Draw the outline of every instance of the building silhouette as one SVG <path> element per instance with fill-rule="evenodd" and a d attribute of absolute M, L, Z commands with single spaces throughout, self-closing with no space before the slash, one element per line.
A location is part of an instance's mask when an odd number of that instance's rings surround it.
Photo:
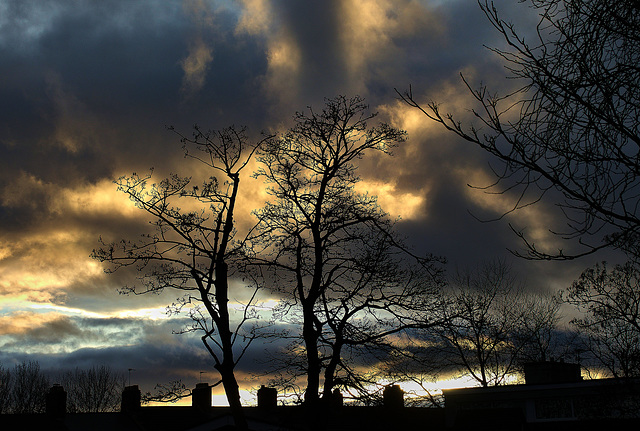
<path fill-rule="evenodd" d="M 579 365 L 559 362 L 525 364 L 525 384 L 444 390 L 445 408 L 408 407 L 404 406 L 404 394 L 398 384 L 385 387 L 382 406 L 357 406 L 343 405 L 341 393 L 335 391 L 330 402 L 317 409 L 300 406 L 277 405 L 277 392 L 274 388 L 261 387 L 257 392 L 258 406 L 244 408 L 249 428 L 256 431 L 324 431 L 368 430 L 377 431 L 402 430 L 584 430 L 607 427 L 611 430 L 640 430 L 640 379 L 616 379 L 582 380 Z M 236 429 L 229 407 L 211 407 L 211 387 L 206 383 L 198 383 L 192 392 L 192 406 L 142 406 L 140 389 L 135 385 L 125 387 L 122 396 L 121 411 L 110 413 L 66 413 L 66 393 L 61 385 L 54 385 L 46 395 L 46 414 L 0 414 L 0 430 L 79 430 L 100 431 L 104 430 L 195 431 L 226 431 Z"/>
<path fill-rule="evenodd" d="M 582 380 L 579 365 L 560 362 L 539 362 L 524 364 L 525 384 L 443 390 L 446 412 L 445 428 L 460 430 L 490 430 L 501 429 L 518 430 L 586 430 L 596 426 L 612 426 L 616 429 L 640 430 L 640 379 L 608 379 Z"/>

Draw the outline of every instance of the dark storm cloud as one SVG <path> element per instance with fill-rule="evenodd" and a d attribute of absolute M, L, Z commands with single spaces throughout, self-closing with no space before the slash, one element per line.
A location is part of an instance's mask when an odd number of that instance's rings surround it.
<path fill-rule="evenodd" d="M 371 0 L 360 2 L 351 1 L 301 2 L 283 0 L 270 2 L 244 2 L 247 7 L 246 16 L 242 17 L 237 34 L 247 34 L 262 40 L 268 62 L 264 76 L 260 77 L 266 109 L 274 115 L 270 118 L 278 122 L 309 105 L 320 106 L 324 98 L 337 95 L 362 93 L 373 106 L 393 96 L 393 88 L 401 76 L 403 82 L 407 77 L 407 64 L 415 63 L 411 72 L 423 73 L 416 65 L 424 65 L 423 43 L 436 48 L 440 36 L 439 13 L 434 12 L 428 2 Z"/>
<path fill-rule="evenodd" d="M 213 368 L 211 359 L 203 348 L 198 333 L 174 334 L 188 323 L 189 319 L 177 319 L 152 321 L 133 318 L 78 318 L 60 316 L 49 321 L 39 322 L 31 321 L 31 327 L 19 334 L 4 336 L 4 340 L 0 345 L 0 364 L 6 367 L 25 361 L 37 360 L 46 373 L 56 375 L 65 370 L 77 367 L 87 369 L 97 364 L 109 366 L 115 371 L 127 374 L 127 369 L 131 369 L 131 383 L 141 385 L 143 391 L 151 391 L 156 384 L 165 384 L 175 380 L 181 380 L 188 385 L 194 385 L 198 380 L 200 372 L 205 372 L 204 378 L 214 384 L 217 380 L 217 374 Z M 243 387 L 256 386 L 255 381 L 250 380 L 253 374 L 260 375 L 267 365 L 265 358 L 265 352 L 280 352 L 285 341 L 271 338 L 267 340 L 259 338 L 252 343 L 237 371 Z M 82 343 L 88 340 L 101 347 L 82 347 Z M 56 344 L 64 347 L 65 354 L 56 349 Z"/>
<path fill-rule="evenodd" d="M 165 307 L 178 295 L 130 297 L 116 295 L 118 288 L 135 283 L 138 275 L 133 267 L 105 276 L 100 265 L 88 257 L 101 234 L 106 241 L 135 237 L 149 228 L 147 217 L 115 191 L 114 178 L 155 167 L 155 182 L 172 172 L 185 175 L 197 174 L 185 161 L 177 135 L 164 130 L 167 124 L 189 136 L 193 124 L 216 129 L 232 124 L 248 126 L 250 135 L 290 127 L 293 114 L 311 104 L 318 111 L 325 97 L 363 95 L 382 120 L 409 131 L 409 140 L 396 149 L 393 156 L 363 158 L 359 172 L 371 192 L 382 193 L 386 184 L 391 190 L 380 200 L 391 214 L 403 216 L 398 227 L 418 251 L 445 256 L 453 266 L 474 265 L 493 256 L 509 257 L 507 249 L 522 246 L 509 228 L 509 222 L 552 244 L 547 231 L 557 221 L 552 204 L 544 203 L 489 224 L 476 220 L 498 218 L 508 207 L 508 196 L 488 196 L 466 186 L 468 182 L 482 187 L 491 181 L 486 154 L 456 139 L 398 100 L 394 90 L 412 89 L 419 100 L 443 102 L 443 108 L 466 116 L 473 101 L 458 75 L 463 71 L 473 85 L 483 82 L 502 92 L 512 86 L 498 57 L 483 47 L 503 44 L 474 1 L 379 0 L 308 2 L 289 0 L 235 2 L 199 0 L 170 1 L 88 0 L 0 0 L 0 285 L 0 297 L 10 302 L 6 317 L 17 318 L 20 304 L 54 304 L 112 317 L 48 316 L 32 327 L 0 331 L 7 349 L 0 349 L 1 363 L 40 357 L 49 369 L 105 363 L 120 369 L 136 368 L 136 375 L 147 383 L 158 382 L 155 371 L 196 378 L 197 371 L 212 368 L 198 337 L 172 335 L 182 321 L 153 322 L 135 318 L 115 318 L 110 312 Z M 565 288 L 589 262 L 554 264 L 513 261 L 518 273 L 535 287 Z M 496 2 L 500 10 L 526 32 L 536 21 L 527 8 L 515 0 Z M 266 351 L 278 352 L 284 341 L 273 344 L 254 343 L 240 367 L 243 373 L 261 370 Z M 247 219 L 250 210 L 263 204 L 264 195 L 246 188 L 249 207 L 239 218 Z M 244 182 L 243 187 L 256 187 L 256 183 Z M 98 347 L 88 341 L 105 341 Z"/>
<path fill-rule="evenodd" d="M 174 124 L 188 134 L 193 123 L 212 123 L 210 127 L 221 127 L 256 112 L 255 102 L 246 95 L 257 91 L 249 75 L 264 69 L 264 57 L 254 41 L 231 36 L 237 18 L 226 8 L 213 14 L 214 24 L 203 32 L 207 43 L 215 45 L 214 60 L 203 93 L 185 103 L 180 90 L 184 72 L 180 63 L 187 55 L 194 24 L 180 2 L 79 1 L 35 2 L 2 2 L 3 11 L 0 23 L 0 93 L 3 101 L 0 110 L 0 245 L 8 248 L 6 264 L 16 271 L 21 265 L 40 266 L 46 278 L 50 270 L 41 266 L 57 255 L 63 261 L 75 260 L 70 257 L 79 254 L 86 259 L 100 234 L 106 238 L 131 237 L 143 232 L 146 221 L 122 216 L 117 203 L 101 198 L 116 187 L 109 182 L 120 175 L 156 166 L 162 175 L 176 169 L 183 160 L 177 136 L 165 130 L 165 125 Z M 63 232 L 76 232 L 62 251 L 52 235 Z M 4 287 L 4 291 L 16 291 L 21 288 Z M 90 277 L 85 277 L 85 283 L 97 283 Z"/>
<path fill-rule="evenodd" d="M 181 31 L 168 23 L 181 21 L 167 19 L 165 28 L 157 29 L 152 10 L 132 10 L 131 3 L 99 2 L 107 9 L 78 7 L 77 1 L 60 5 L 61 11 L 37 28 L 38 35 L 25 34 L 21 37 L 31 37 L 30 50 L 20 52 L 20 45 L 3 44 L 2 75 L 7 76 L 21 76 L 17 92 L 15 82 L 0 84 L 0 91 L 9 97 L 4 109 L 9 112 L 12 106 L 17 106 L 28 115 L 12 116 L 3 115 L 9 134 L 2 137 L 5 145 L 21 147 L 15 155 L 28 164 L 22 168 L 36 171 L 46 179 L 65 180 L 65 173 L 73 163 L 91 179 L 96 168 L 104 172 L 105 159 L 96 158 L 96 153 L 103 157 L 129 145 L 117 132 L 121 127 L 130 128 L 137 122 L 140 127 L 150 126 L 145 119 L 161 108 L 176 104 L 178 98 L 170 83 L 180 81 L 180 70 L 177 64 L 182 46 L 175 34 Z M 31 15 L 21 18 L 28 21 L 36 21 L 38 8 L 33 6 Z M 26 75 L 18 74 L 23 68 L 33 71 Z M 136 114 L 137 120 L 127 123 L 132 114 Z M 50 160 L 57 163 L 47 165 L 43 160 Z M 17 38 L 4 35 L 3 40 Z M 65 139 L 78 142 L 67 143 Z"/>
<path fill-rule="evenodd" d="M 2 348 L 4 352 L 15 352 L 26 346 L 29 351 L 39 353 L 46 352 L 54 348 L 72 351 L 88 343 L 96 343 L 104 345 L 115 344 L 127 344 L 146 335 L 154 325 L 139 320 L 115 318 L 101 319 L 87 319 L 64 315 L 55 315 L 40 313 L 18 313 L 8 318 L 3 318 L 0 324 L 0 332 L 3 337 Z"/>
<path fill-rule="evenodd" d="M 549 230 L 562 228 L 562 213 L 548 200 L 532 208 L 503 217 L 517 201 L 516 193 L 493 196 L 467 186 L 486 187 L 494 181 L 490 166 L 496 164 L 487 154 L 446 132 L 423 117 L 416 124 L 408 120 L 402 125 L 409 130 L 409 142 L 394 152 L 401 163 L 377 164 L 377 175 L 395 179 L 399 191 L 409 191 L 421 186 L 425 189 L 425 218 L 404 221 L 399 228 L 410 238 L 420 238 L 417 249 L 445 256 L 453 266 L 471 266 L 493 257 L 504 257 L 513 262 L 515 271 L 535 287 L 557 289 L 565 286 L 586 262 L 562 265 L 533 263 L 513 258 L 507 249 L 522 250 L 523 245 L 511 230 L 510 223 L 516 229 L 534 233 L 538 244 L 555 245 L 555 239 Z M 475 106 L 473 98 L 460 78 L 462 72 L 473 88 L 483 84 L 488 85 L 491 92 L 505 94 L 521 83 L 506 79 L 508 73 L 499 57 L 486 47 L 504 48 L 504 41 L 490 24 L 475 2 L 440 2 L 436 12 L 443 27 L 436 38 L 409 45 L 406 50 L 409 73 L 394 77 L 401 92 L 411 87 L 418 101 L 439 103 L 443 112 L 453 112 L 459 120 L 474 121 L 468 110 Z M 538 18 L 525 5 L 517 2 L 498 2 L 497 6 L 502 16 L 514 25 L 530 41 Z M 399 109 L 402 117 L 416 114 L 405 107 Z"/>
<path fill-rule="evenodd" d="M 278 24 L 290 31 L 290 37 L 300 45 L 300 63 L 301 69 L 298 74 L 300 80 L 297 84 L 302 93 L 298 96 L 303 100 L 318 100 L 318 97 L 333 97 L 336 91 L 340 92 L 347 89 L 340 88 L 347 73 L 341 53 L 341 44 L 339 38 L 341 32 L 338 27 L 339 11 L 339 2 L 334 1 L 320 2 L 301 2 L 294 0 L 281 0 L 274 3 L 274 9 L 278 16 Z"/>
<path fill-rule="evenodd" d="M 112 175 L 123 161 L 148 159 L 149 167 L 167 148 L 178 147 L 176 137 L 162 130 L 167 123 L 187 128 L 195 122 L 209 121 L 215 123 L 212 127 L 221 127 L 228 122 L 250 119 L 257 109 L 249 96 L 258 90 L 250 79 L 264 69 L 264 58 L 253 40 L 231 38 L 236 18 L 229 10 L 214 15 L 215 22 L 204 36 L 207 43 L 213 46 L 213 59 L 204 93 L 185 105 L 181 99 L 180 87 L 183 76 L 181 62 L 186 55 L 193 24 L 179 2 L 130 2 L 126 1 L 82 2 L 55 2 L 51 10 L 43 10 L 41 2 L 9 2 L 5 23 L 24 22 L 22 26 L 6 24 L 2 26 L 0 36 L 0 74 L 7 78 L 0 81 L 3 103 L 0 112 L 2 135 L 4 178 L 8 178 L 18 167 L 45 180 L 66 183 L 83 179 L 92 181 Z"/>

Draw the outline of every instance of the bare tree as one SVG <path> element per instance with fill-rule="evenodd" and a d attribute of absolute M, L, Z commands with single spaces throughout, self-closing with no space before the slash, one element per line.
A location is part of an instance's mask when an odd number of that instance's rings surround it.
<path fill-rule="evenodd" d="M 381 374 L 387 379 L 408 383 L 413 389 L 407 392 L 410 405 L 444 407 L 444 399 L 440 390 L 436 387 L 438 381 L 460 376 L 469 376 L 482 386 L 500 385 L 522 376 L 524 363 L 566 358 L 574 351 L 558 325 L 560 318 L 560 299 L 550 295 L 535 294 L 527 291 L 511 272 L 510 267 L 502 261 L 491 261 L 473 269 L 465 269 L 454 274 L 449 283 L 441 289 L 440 298 L 437 308 L 442 315 L 429 327 L 408 332 L 398 347 L 385 359 Z"/>
<path fill-rule="evenodd" d="M 294 127 L 283 135 L 269 140 L 257 156 L 262 165 L 257 175 L 268 183 L 273 200 L 256 213 L 259 219 L 258 231 L 252 243 L 256 251 L 255 262 L 271 269 L 274 276 L 273 289 L 283 297 L 284 316 L 300 324 L 304 359 L 301 366 L 306 376 L 305 403 L 316 404 L 320 398 L 329 399 L 335 385 L 355 385 L 353 369 L 347 364 L 348 350 L 378 342 L 408 323 L 402 310 L 409 306 L 412 298 L 417 308 L 425 296 L 417 296 L 427 289 L 428 283 L 418 286 L 412 272 L 404 272 L 407 277 L 391 278 L 401 274 L 397 253 L 405 250 L 393 235 L 393 226 L 372 195 L 355 193 L 354 186 L 358 181 L 356 161 L 366 153 L 377 151 L 389 153 L 392 147 L 405 139 L 405 133 L 383 123 L 370 127 L 368 122 L 375 118 L 361 98 L 340 96 L 327 101 L 322 111 L 316 112 L 312 108 L 296 114 Z M 432 258 L 421 261 L 427 269 L 437 272 Z"/>
<path fill-rule="evenodd" d="M 122 390 L 124 389 L 124 375 L 113 371 L 110 367 L 103 365 L 99 366 L 94 366 L 86 370 L 77 368 L 62 375 L 61 383 L 67 393 L 67 411 L 75 413 L 96 412 L 109 412 L 118 411 L 120 407 Z"/>
<path fill-rule="evenodd" d="M 473 111 L 479 124 L 462 124 L 454 114 L 443 113 L 438 102 L 421 104 L 410 91 L 401 95 L 406 102 L 460 137 L 482 148 L 502 162 L 502 166 L 494 169 L 497 179 L 492 192 L 519 191 L 512 211 L 534 203 L 550 194 L 562 197 L 558 205 L 566 218 L 566 228 L 554 233 L 567 240 L 577 239 L 580 246 L 575 252 L 541 250 L 520 231 L 516 231 L 527 247 L 524 257 L 535 259 L 570 259 L 595 252 L 606 247 L 621 247 L 637 255 L 637 239 L 640 228 L 638 189 L 640 185 L 640 67 L 640 10 L 633 0 L 529 0 L 530 7 L 539 14 L 539 23 L 527 39 L 510 23 L 502 18 L 493 3 L 485 0 L 479 4 L 493 27 L 502 35 L 508 47 L 503 50 L 491 49 L 505 61 L 510 77 L 521 83 L 519 89 L 503 96 L 497 95 L 484 86 L 476 89 L 462 78 L 481 108 Z"/>
<path fill-rule="evenodd" d="M 640 268 L 637 263 L 630 261 L 623 265 L 616 265 L 609 271 L 605 262 L 584 271 L 580 277 L 564 294 L 567 302 L 577 307 L 584 317 L 572 319 L 572 322 L 585 338 L 584 347 L 597 361 L 596 365 L 605 368 L 614 377 L 640 377 Z"/>
<path fill-rule="evenodd" d="M 11 379 L 11 392 L 8 412 L 19 414 L 43 413 L 45 409 L 46 394 L 49 387 L 49 380 L 45 374 L 41 371 L 38 362 L 31 361 L 18 364 L 13 368 Z"/>
<path fill-rule="evenodd" d="M 538 293 L 522 293 L 514 297 L 514 306 L 519 307 L 521 318 L 512 336 L 516 340 L 514 344 L 522 346 L 518 356 L 519 363 L 545 361 L 563 359 L 569 356 L 571 350 L 571 341 L 573 337 L 567 335 L 565 330 L 561 332 L 560 327 L 562 316 L 560 311 L 561 299 L 556 295 L 542 292 Z"/>
<path fill-rule="evenodd" d="M 239 347 L 239 340 L 251 340 L 253 336 L 244 326 L 251 317 L 251 306 L 258 288 L 244 307 L 244 312 L 232 319 L 230 308 L 229 278 L 236 275 L 239 267 L 237 261 L 242 246 L 241 241 L 235 241 L 234 218 L 240 183 L 240 174 L 260 144 L 250 145 L 245 130 L 232 127 L 218 131 L 203 132 L 197 126 L 192 138 L 181 137 L 187 155 L 211 169 L 211 177 L 201 185 L 193 185 L 191 178 L 174 175 L 148 187 L 149 176 L 142 177 L 135 174 L 130 177 L 123 177 L 116 181 L 119 190 L 128 195 L 135 205 L 152 217 L 155 233 L 143 233 L 137 241 L 126 240 L 104 245 L 92 253 L 94 258 L 112 265 L 106 271 L 113 272 L 124 267 L 134 266 L 141 274 L 139 286 L 126 286 L 123 291 L 138 294 L 156 293 L 168 288 L 181 292 L 183 296 L 168 309 L 175 314 L 186 309 L 194 324 L 183 331 L 198 331 L 202 333 L 201 340 L 213 359 L 215 368 L 219 372 L 237 427 L 246 428 L 246 421 L 243 416 L 238 385 L 234 370 L 249 345 L 247 341 Z"/>
<path fill-rule="evenodd" d="M 5 368 L 0 364 L 0 414 L 5 413 L 8 409 L 10 404 L 11 386 L 12 385 L 11 372 L 10 370 Z"/>
<path fill-rule="evenodd" d="M 441 365 L 445 371 L 457 370 L 470 376 L 482 386 L 498 385 L 506 383 L 520 371 L 522 362 L 529 360 L 545 360 L 549 353 L 559 317 L 557 302 L 550 298 L 535 297 L 525 292 L 524 287 L 512 273 L 510 267 L 502 261 L 490 261 L 472 270 L 460 270 L 453 276 L 450 284 L 443 289 L 439 310 L 442 315 L 441 324 L 434 326 L 430 332 L 441 342 L 431 346 L 440 352 Z"/>
<path fill-rule="evenodd" d="M 434 305 L 437 301 L 437 291 L 439 279 L 438 268 L 431 261 L 426 269 L 412 261 L 403 249 L 397 247 L 397 242 L 379 231 L 380 224 L 374 229 L 358 232 L 362 240 L 349 255 L 353 265 L 343 267 L 350 270 L 328 287 L 321 300 L 321 307 L 317 312 L 318 319 L 326 323 L 326 330 L 320 334 L 319 343 L 323 356 L 323 399 L 329 398 L 335 386 L 339 386 L 347 390 L 352 397 L 361 401 L 370 396 L 370 388 L 375 386 L 381 377 L 376 368 L 379 361 L 401 347 L 397 346 L 398 338 L 414 328 L 425 328 L 435 324 Z M 392 232 L 391 225 L 386 225 L 384 232 Z"/>

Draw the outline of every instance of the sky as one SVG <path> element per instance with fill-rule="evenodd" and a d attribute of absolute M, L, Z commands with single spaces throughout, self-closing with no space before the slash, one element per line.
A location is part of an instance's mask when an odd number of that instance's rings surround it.
<path fill-rule="evenodd" d="M 485 186 L 493 181 L 487 154 L 453 136 L 399 100 L 396 90 L 411 89 L 418 100 L 442 102 L 442 109 L 466 117 L 473 101 L 460 79 L 461 72 L 474 84 L 485 83 L 498 92 L 514 88 L 499 58 L 484 46 L 501 47 L 502 42 L 474 0 L 241 0 L 0 0 L 0 364 L 7 367 L 25 360 L 37 360 L 48 370 L 104 364 L 131 374 L 131 382 L 151 391 L 154 384 L 181 378 L 189 386 L 203 378 L 215 381 L 212 364 L 197 338 L 173 334 L 185 321 L 163 313 L 176 294 L 131 297 L 117 294 L 120 287 L 135 282 L 131 273 L 105 275 L 102 265 L 89 257 L 101 237 L 108 241 L 134 237 L 146 229 L 148 218 L 115 189 L 114 178 L 153 170 L 158 181 L 171 173 L 189 175 L 194 169 L 184 157 L 178 137 L 165 128 L 169 125 L 188 135 L 195 123 L 206 129 L 219 129 L 233 124 L 246 126 L 253 140 L 263 131 L 281 131 L 291 126 L 293 115 L 309 106 L 321 107 L 326 97 L 361 95 L 380 119 L 408 132 L 408 141 L 395 149 L 392 157 L 363 158 L 360 163 L 361 189 L 378 195 L 381 206 L 393 217 L 402 217 L 397 229 L 416 250 L 446 257 L 450 269 L 475 266 L 487 259 L 504 258 L 531 290 L 555 292 L 567 286 L 595 261 L 616 257 L 601 255 L 568 263 L 534 262 L 514 258 L 508 250 L 523 247 L 508 225 L 525 230 L 537 244 L 550 250 L 568 247 L 548 231 L 562 227 L 563 219 L 552 201 L 545 201 L 492 222 L 479 221 L 498 218 L 513 205 L 513 196 L 489 194 L 468 185 Z M 499 0 L 494 2 L 504 16 L 525 33 L 535 28 L 536 14 L 516 0 Z M 265 203 L 261 183 L 247 178 L 238 217 L 245 226 L 251 224 L 251 210 Z M 269 346 L 255 345 L 238 369 L 243 389 L 258 385 L 250 373 L 261 370 L 260 358 Z"/>

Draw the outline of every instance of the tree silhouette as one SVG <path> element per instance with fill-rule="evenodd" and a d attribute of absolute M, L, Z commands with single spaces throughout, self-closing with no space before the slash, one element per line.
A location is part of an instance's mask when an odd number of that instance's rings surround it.
<path fill-rule="evenodd" d="M 187 155 L 211 170 L 211 177 L 201 185 L 193 185 L 190 177 L 171 176 L 158 183 L 147 185 L 151 176 L 138 176 L 122 177 L 116 182 L 120 191 L 125 192 L 136 206 L 152 217 L 153 233 L 144 233 L 135 241 L 128 240 L 107 244 L 93 252 L 93 257 L 110 265 L 106 272 L 114 272 L 121 268 L 134 266 L 140 274 L 139 285 L 125 287 L 122 292 L 139 294 L 156 293 L 166 289 L 172 289 L 184 294 L 168 308 L 171 313 L 187 311 L 193 323 L 185 332 L 198 331 L 202 333 L 201 340 L 213 359 L 215 368 L 219 372 L 237 427 L 246 428 L 246 421 L 243 416 L 238 385 L 234 370 L 254 336 L 244 328 L 251 316 L 251 308 L 257 289 L 236 320 L 232 319 L 229 304 L 229 278 L 236 275 L 242 242 L 235 240 L 234 218 L 240 183 L 240 174 L 260 144 L 249 144 L 245 130 L 232 127 L 217 131 L 203 132 L 197 126 L 192 138 L 180 137 Z M 238 339 L 247 341 L 238 350 Z"/>
<path fill-rule="evenodd" d="M 560 309 L 562 302 L 560 296 L 542 292 L 537 294 L 525 293 L 513 298 L 522 311 L 522 317 L 513 336 L 515 343 L 522 346 L 519 355 L 519 363 L 546 361 L 561 359 L 569 356 L 572 350 L 572 340 L 575 335 L 565 331 L 561 334 L 560 323 L 562 317 Z"/>
<path fill-rule="evenodd" d="M 90 412 L 108 412 L 119 411 L 121 404 L 121 399 L 125 381 L 124 374 L 113 371 L 109 366 L 101 365 L 85 369 L 76 368 L 66 372 L 62 375 L 61 384 L 67 393 L 67 412 L 74 412 L 83 413 Z"/>
<path fill-rule="evenodd" d="M 559 317 L 559 302 L 553 298 L 529 294 L 505 262 L 497 260 L 487 262 L 473 269 L 460 270 L 453 275 L 447 286 L 443 287 L 439 311 L 441 315 L 440 324 L 433 326 L 427 334 L 427 339 L 432 341 L 429 358 L 446 372 L 461 372 L 473 378 L 482 386 L 502 385 L 521 371 L 522 362 L 545 360 L 550 356 Z"/>
<path fill-rule="evenodd" d="M 573 318 L 572 322 L 586 339 L 583 346 L 597 360 L 597 365 L 603 367 L 614 377 L 640 377 L 640 269 L 635 262 L 631 261 L 621 265 L 615 265 L 612 269 L 608 269 L 606 263 L 599 264 L 584 271 L 565 293 L 566 302 L 577 307 L 584 317 Z"/>
<path fill-rule="evenodd" d="M 40 369 L 39 363 L 35 361 L 29 361 L 15 365 L 8 380 L 9 381 L 10 392 L 7 411 L 16 414 L 44 413 L 45 405 L 46 394 L 49 387 L 49 379 Z"/>
<path fill-rule="evenodd" d="M 271 270 L 273 288 L 283 299 L 281 317 L 301 326 L 302 348 L 290 348 L 289 366 L 297 367 L 306 374 L 305 403 L 312 405 L 322 399 L 329 400 L 335 385 L 357 387 L 359 379 L 348 359 L 355 349 L 380 343 L 389 335 L 415 323 L 418 314 L 410 315 L 409 310 L 424 312 L 430 286 L 437 271 L 434 258 L 421 260 L 423 271 L 411 271 L 399 256 L 406 251 L 393 234 L 393 224 L 371 195 L 355 193 L 354 187 L 359 180 L 355 162 L 368 152 L 389 153 L 392 147 L 405 139 L 405 133 L 383 123 L 370 127 L 368 122 L 375 118 L 361 98 L 341 96 L 328 100 L 320 113 L 310 109 L 295 115 L 295 126 L 286 133 L 267 141 L 258 154 L 261 167 L 255 176 L 266 180 L 272 200 L 256 213 L 260 221 L 252 242 L 256 263 Z"/>
<path fill-rule="evenodd" d="M 502 162 L 502 167 L 493 169 L 498 178 L 491 190 L 499 193 L 518 191 L 512 211 L 537 202 L 550 194 L 561 196 L 559 204 L 566 221 L 566 228 L 554 233 L 564 239 L 577 239 L 581 247 L 571 253 L 540 249 L 521 231 L 516 231 L 528 249 L 522 256 L 532 259 L 570 259 L 614 246 L 638 255 L 637 242 L 640 220 L 638 213 L 640 178 L 640 70 L 637 66 L 640 56 L 640 11 L 633 0 L 529 0 L 530 7 L 539 14 L 539 22 L 532 37 L 526 38 L 518 33 L 514 25 L 504 20 L 492 2 L 479 2 L 491 25 L 504 37 L 507 49 L 491 49 L 504 59 L 510 77 L 521 83 L 518 90 L 502 96 L 496 95 L 484 86 L 476 89 L 463 77 L 465 83 L 481 108 L 473 111 L 479 124 L 462 124 L 453 114 L 443 113 L 438 102 L 421 104 L 410 91 L 402 95 L 406 102 L 457 135 L 487 151 Z"/>
<path fill-rule="evenodd" d="M 5 413 L 9 408 L 10 404 L 11 388 L 12 382 L 10 369 L 4 368 L 0 363 L 0 413 Z"/>

